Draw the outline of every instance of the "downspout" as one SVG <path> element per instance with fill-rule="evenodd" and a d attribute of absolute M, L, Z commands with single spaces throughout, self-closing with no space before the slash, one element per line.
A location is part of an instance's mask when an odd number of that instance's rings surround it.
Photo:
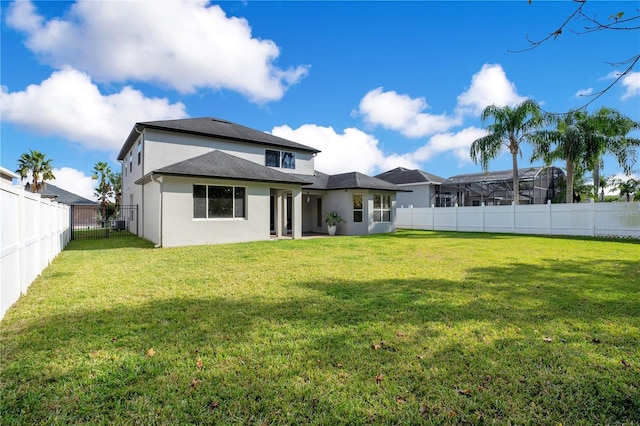
<path fill-rule="evenodd" d="M 156 248 L 162 247 L 162 236 L 163 214 L 163 181 L 161 180 L 157 181 L 154 177 L 154 173 L 152 172 L 150 176 L 152 181 L 160 185 L 160 216 L 158 226 L 158 230 L 159 240 L 158 244 L 155 245 Z"/>

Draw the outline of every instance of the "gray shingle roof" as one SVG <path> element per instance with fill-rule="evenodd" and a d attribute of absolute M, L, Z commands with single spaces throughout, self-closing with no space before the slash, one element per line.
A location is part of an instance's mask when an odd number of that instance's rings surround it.
<path fill-rule="evenodd" d="M 250 181 L 258 181 L 280 183 L 286 183 L 306 185 L 307 182 L 296 175 L 288 173 L 284 173 L 256 163 L 243 159 L 234 156 L 218 150 L 214 151 L 155 170 L 151 173 L 157 174 L 215 178 Z M 135 183 L 144 182 L 146 177 L 144 177 Z"/>
<path fill-rule="evenodd" d="M 315 176 L 297 175 L 296 176 L 306 180 L 312 185 L 304 187 L 307 189 L 330 190 L 349 189 L 359 189 L 380 190 L 402 192 L 411 192 L 406 189 L 380 179 L 357 172 L 352 172 L 334 175 L 328 175 L 317 171 Z"/>
<path fill-rule="evenodd" d="M 49 183 L 45 182 L 42 188 L 39 192 L 43 198 L 51 198 L 55 201 L 62 204 L 71 205 L 96 205 L 96 202 L 85 198 L 60 188 Z"/>
<path fill-rule="evenodd" d="M 260 131 L 221 119 L 210 117 L 144 122 L 136 123 L 130 133 L 118 156 L 118 160 L 122 161 L 137 139 L 141 131 L 146 128 L 162 130 L 239 141 L 243 142 L 298 150 L 316 153 L 321 151 L 314 148 Z"/>
<path fill-rule="evenodd" d="M 440 184 L 446 180 L 443 178 L 424 171 L 416 169 L 412 170 L 401 167 L 399 167 L 383 173 L 375 176 L 375 177 L 391 183 L 398 184 L 421 183 L 429 183 Z"/>
<path fill-rule="evenodd" d="M 316 171 L 314 175 L 309 175 L 295 174 L 295 176 L 307 182 L 307 185 L 305 185 L 305 189 L 327 190 L 327 186 L 328 180 L 330 176 L 324 173 Z"/>

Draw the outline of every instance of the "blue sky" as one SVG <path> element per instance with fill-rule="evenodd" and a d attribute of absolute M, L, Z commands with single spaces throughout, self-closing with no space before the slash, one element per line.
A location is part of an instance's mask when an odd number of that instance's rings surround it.
<path fill-rule="evenodd" d="M 99 1 L 69 2 L 1 2 L 1 166 L 15 171 L 20 154 L 36 148 L 52 158 L 57 185 L 90 198 L 95 185 L 90 179 L 95 162 L 105 161 L 119 171 L 116 155 L 135 122 L 188 117 L 215 116 L 271 133 L 320 149 L 315 168 L 326 173 L 358 171 L 372 175 L 397 167 L 418 168 L 443 177 L 481 171 L 469 158 L 469 145 L 484 133 L 478 114 L 488 104 L 512 105 L 531 97 L 549 111 L 564 111 L 584 105 L 589 99 L 579 95 L 604 89 L 621 68 L 610 65 L 638 53 L 640 42 L 637 31 L 575 34 L 587 24 L 574 20 L 560 37 L 533 50 L 512 53 L 528 47 L 526 36 L 538 40 L 555 30 L 577 5 L 570 1 L 376 2 L 247 2 Z M 616 108 L 636 120 L 640 120 L 640 70 L 636 70 L 588 108 L 592 111 L 604 105 Z M 583 11 L 604 21 L 614 13 L 637 14 L 637 2 L 587 2 Z M 507 152 L 489 164 L 492 171 L 511 168 Z M 605 158 L 604 175 L 620 173 L 614 159 Z M 529 166 L 529 151 L 526 147 L 519 166 Z"/>

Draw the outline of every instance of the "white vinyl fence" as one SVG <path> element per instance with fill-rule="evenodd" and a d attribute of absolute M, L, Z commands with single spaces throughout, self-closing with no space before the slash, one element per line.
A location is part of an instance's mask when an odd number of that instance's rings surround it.
<path fill-rule="evenodd" d="M 0 220 L 1 224 L 0 279 L 0 320 L 11 305 L 17 301 L 21 294 L 25 294 L 29 286 L 50 262 L 56 256 L 63 250 L 70 238 L 70 220 L 69 207 L 28 192 L 21 187 L 0 183 Z"/>
<path fill-rule="evenodd" d="M 640 238 L 640 202 L 596 203 L 592 201 L 587 203 L 569 204 L 520 205 L 494 206 L 411 208 L 397 208 L 396 215 L 397 228 L 433 230 L 552 235 L 598 236 Z"/>

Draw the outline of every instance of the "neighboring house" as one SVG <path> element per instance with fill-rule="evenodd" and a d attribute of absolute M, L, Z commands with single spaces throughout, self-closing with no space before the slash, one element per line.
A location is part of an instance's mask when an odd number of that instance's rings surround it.
<path fill-rule="evenodd" d="M 118 156 L 122 164 L 123 203 L 139 206 L 140 223 L 137 229 L 140 236 L 164 247 L 262 240 L 287 235 L 298 239 L 305 233 L 326 233 L 325 214 L 335 209 L 346 222 L 338 226 L 338 235 L 362 235 L 395 231 L 396 192 L 405 190 L 399 186 L 355 172 L 331 176 L 316 171 L 314 165 L 317 149 L 227 121 L 207 117 L 198 118 L 135 123 Z"/>
<path fill-rule="evenodd" d="M 418 207 L 447 206 L 446 199 L 440 196 L 440 186 L 446 179 L 421 170 L 399 167 L 375 176 L 375 177 L 412 191 L 413 192 L 398 193 L 396 202 L 399 207 L 407 207 L 412 206 L 418 208 Z"/>
<path fill-rule="evenodd" d="M 1 182 L 7 185 L 12 186 L 13 184 L 13 179 L 19 179 L 20 177 L 18 174 L 5 168 L 0 166 L 0 182 Z"/>
<path fill-rule="evenodd" d="M 60 188 L 49 183 L 45 182 L 39 192 L 42 198 L 49 198 L 59 203 L 68 205 L 71 207 L 70 211 L 72 215 L 71 219 L 74 227 L 78 229 L 97 226 L 98 222 L 97 214 L 98 212 L 98 206 L 96 202 L 90 200 Z"/>

